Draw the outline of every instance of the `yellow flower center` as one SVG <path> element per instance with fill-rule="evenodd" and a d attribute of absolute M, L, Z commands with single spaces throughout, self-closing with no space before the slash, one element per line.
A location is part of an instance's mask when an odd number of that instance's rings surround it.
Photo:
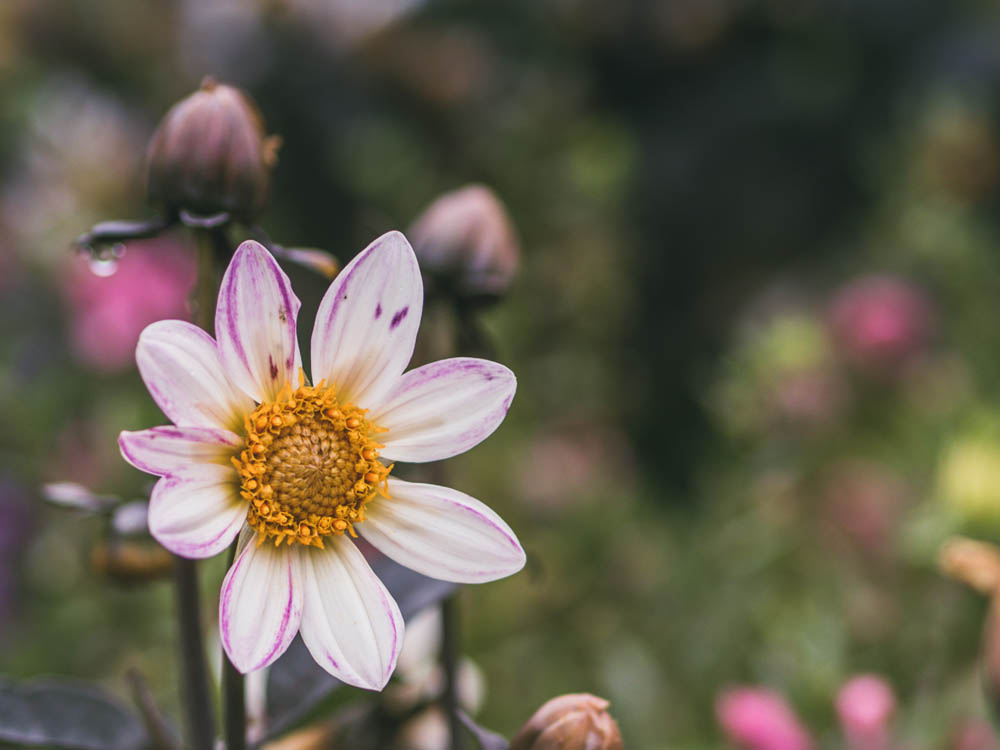
<path fill-rule="evenodd" d="M 365 507 L 377 493 L 385 494 L 385 484 L 392 467 L 378 462 L 378 451 L 382 446 L 372 439 L 372 435 L 385 431 L 365 418 L 366 410 L 338 401 L 334 388 L 323 385 L 307 386 L 300 374 L 300 386 L 293 391 L 288 384 L 273 402 L 262 403 L 245 419 L 246 443 L 239 456 L 233 459 L 241 480 L 241 494 L 250 504 L 247 523 L 259 533 L 259 543 L 272 537 L 276 546 L 286 542 L 323 547 L 323 537 L 347 532 L 356 537 L 354 525 L 365 520 Z"/>

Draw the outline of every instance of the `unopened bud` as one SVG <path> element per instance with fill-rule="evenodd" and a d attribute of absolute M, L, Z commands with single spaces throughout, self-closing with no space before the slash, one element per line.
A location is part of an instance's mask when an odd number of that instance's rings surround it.
<path fill-rule="evenodd" d="M 262 208 L 268 193 L 271 169 L 275 162 L 280 139 L 265 134 L 262 116 L 253 101 L 241 90 L 206 78 L 199 90 L 176 104 L 165 115 L 151 141 L 148 151 L 148 188 L 150 200 L 165 205 L 170 212 L 184 210 L 197 216 L 209 216 L 227 212 L 241 219 L 251 220 Z"/>
<path fill-rule="evenodd" d="M 781 695 L 765 688 L 755 687 L 740 687 L 727 690 L 720 695 L 716 703 L 717 718 L 724 733 L 736 745 L 747 750 L 811 750 L 814 745 L 813 740 L 795 713 Z"/>
<path fill-rule="evenodd" d="M 953 579 L 966 584 L 980 593 L 990 595 L 1000 589 L 1000 548 L 992 544 L 963 537 L 952 537 L 944 542 L 939 553 L 939 567 L 944 574 Z"/>
<path fill-rule="evenodd" d="M 173 569 L 174 561 L 172 556 L 166 549 L 152 541 L 137 541 L 115 538 L 95 545 L 91 551 L 91 565 L 94 570 L 119 583 L 132 584 L 163 579 L 168 577 Z"/>
<path fill-rule="evenodd" d="M 533 715 L 512 740 L 509 750 L 622 750 L 623 742 L 617 723 L 607 712 L 608 701 L 590 694 L 568 694 L 549 700 Z"/>
<path fill-rule="evenodd" d="M 482 185 L 471 185 L 438 197 L 416 220 L 408 233 L 423 271 L 428 275 L 431 292 L 450 292 L 465 300 L 483 303 L 495 301 L 507 292 L 518 270 L 520 259 L 519 245 L 512 222 L 504 206 L 492 190 Z"/>
<path fill-rule="evenodd" d="M 835 705 L 839 720 L 849 747 L 853 750 L 887 750 L 890 744 L 889 725 L 895 709 L 895 698 L 891 687 L 882 677 L 875 675 L 860 675 L 852 678 L 842 686 L 837 695 Z"/>

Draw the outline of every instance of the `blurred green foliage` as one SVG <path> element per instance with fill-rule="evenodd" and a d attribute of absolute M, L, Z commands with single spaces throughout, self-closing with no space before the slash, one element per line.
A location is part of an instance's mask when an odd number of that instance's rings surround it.
<path fill-rule="evenodd" d="M 940 542 L 959 532 L 1000 543 L 1000 371 L 998 193 L 1000 170 L 1000 14 L 990 2 L 673 0 L 413 3 L 390 21 L 363 3 L 13 0 L 0 9 L 0 385 L 0 501 L 21 510 L 3 558 L 9 585 L 0 587 L 0 672 L 20 677 L 46 672 L 98 678 L 120 693 L 126 666 L 143 669 L 165 707 L 177 711 L 170 591 L 165 583 L 120 588 L 87 564 L 103 522 L 41 504 L 40 484 L 68 479 L 131 499 L 148 493 L 149 481 L 117 458 L 115 434 L 162 421 L 131 365 L 96 371 L 74 354 L 69 249 L 72 238 L 101 218 L 144 216 L 141 154 L 158 118 L 207 73 L 248 89 L 283 143 L 265 225 L 278 242 L 326 248 L 346 260 L 384 230 L 406 227 L 437 194 L 473 181 L 492 185 L 510 209 L 524 245 L 521 277 L 509 298 L 482 318 L 520 384 L 508 421 L 485 445 L 451 462 L 452 484 L 489 502 L 515 528 L 529 555 L 528 569 L 510 580 L 462 590 L 464 648 L 486 673 L 488 695 L 479 721 L 510 736 L 541 702 L 558 693 L 590 691 L 609 698 L 630 748 L 722 747 L 712 707 L 719 689 L 737 683 L 769 685 L 786 695 L 823 747 L 840 747 L 832 701 L 837 688 L 855 672 L 881 672 L 898 692 L 897 738 L 913 747 L 947 747 L 962 725 L 986 715 L 975 669 L 985 601 L 936 570 Z M 914 296 L 903 305 L 849 295 L 849 281 L 888 276 Z M 300 328 L 309 330 L 325 280 L 289 267 L 303 306 Z M 223 568 L 218 560 L 202 572 L 209 614 Z"/>

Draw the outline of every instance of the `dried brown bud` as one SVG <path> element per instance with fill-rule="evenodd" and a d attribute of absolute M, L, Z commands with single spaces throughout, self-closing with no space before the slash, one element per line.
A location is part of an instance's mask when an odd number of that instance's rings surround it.
<path fill-rule="evenodd" d="M 520 251 L 516 233 L 506 209 L 493 191 L 483 185 L 470 185 L 439 197 L 413 222 L 408 234 L 423 270 L 430 277 L 431 291 L 449 291 L 468 301 L 489 302 L 497 300 L 507 292 L 519 267 Z"/>
<path fill-rule="evenodd" d="M 262 208 L 268 193 L 271 169 L 276 161 L 276 153 L 281 140 L 274 136 L 265 136 L 263 120 L 258 108 L 246 93 L 239 89 L 206 78 L 199 90 L 176 104 L 165 115 L 151 141 L 148 150 L 148 190 L 151 201 L 164 204 L 169 211 L 185 210 L 200 217 L 228 212 L 241 219 L 251 220 Z"/>
<path fill-rule="evenodd" d="M 533 715 L 512 740 L 509 750 L 622 750 L 623 742 L 617 723 L 607 712 L 608 701 L 590 694 L 568 694 L 549 700 Z"/>
<path fill-rule="evenodd" d="M 96 544 L 91 551 L 91 564 L 94 570 L 119 583 L 132 584 L 163 579 L 168 577 L 173 569 L 174 561 L 172 556 L 166 549 L 152 541 L 136 541 L 121 539 L 113 539 Z"/>

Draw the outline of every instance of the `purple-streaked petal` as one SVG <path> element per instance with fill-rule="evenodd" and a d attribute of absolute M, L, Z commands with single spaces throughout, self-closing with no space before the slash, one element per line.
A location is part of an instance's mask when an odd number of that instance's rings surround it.
<path fill-rule="evenodd" d="M 153 399 L 168 418 L 178 425 L 241 429 L 244 415 L 253 409 L 253 402 L 229 381 L 225 374 L 215 341 L 201 329 L 187 322 L 171 320 L 154 322 L 143 330 L 137 345 L 136 358 L 139 371 Z"/>
<path fill-rule="evenodd" d="M 433 578 L 462 583 L 480 583 L 506 577 L 520 570 L 525 564 L 525 554 L 512 530 L 495 512 L 481 502 L 454 489 L 435 485 L 412 483 L 390 477 L 388 481 L 389 498 L 377 497 L 366 509 L 367 519 L 357 527 L 362 536 L 381 552 L 406 567 Z"/>
<path fill-rule="evenodd" d="M 224 550 L 238 534 L 246 519 L 248 504 L 239 494 L 237 476 L 234 467 L 212 464 L 198 464 L 161 478 L 156 484 L 151 495 L 148 520 L 150 532 L 164 547 L 178 555 L 190 558 L 203 558 L 210 557 Z"/>
<path fill-rule="evenodd" d="M 243 674 L 267 667 L 285 651 L 298 631 L 302 612 L 303 595 L 293 551 L 286 546 L 277 546 L 266 541 L 259 545 L 255 534 L 245 545 L 226 576 L 220 593 L 219 628 L 223 646 L 233 665 Z"/>
<path fill-rule="evenodd" d="M 119 436 L 119 446 L 124 459 L 137 468 L 148 473 L 163 476 L 196 464 L 207 463 L 229 465 L 231 457 L 238 453 L 244 441 L 231 431 L 214 428 L 192 427 L 160 426 L 137 432 L 122 431 Z"/>
<path fill-rule="evenodd" d="M 423 289 L 417 260 L 407 240 L 401 233 L 392 231 L 377 239 L 353 260 L 334 280 L 320 304 L 311 340 L 313 383 L 323 380 L 337 388 L 341 402 L 351 402 L 368 408 L 378 403 L 393 386 L 412 356 L 423 305 Z"/>
<path fill-rule="evenodd" d="M 227 372 L 237 385 L 256 401 L 272 401 L 286 383 L 297 384 L 300 358 L 296 335 L 296 319 L 301 304 L 293 292 L 288 278 L 268 251 L 258 243 L 246 240 L 237 250 L 222 280 L 216 312 L 215 327 L 219 343 L 219 352 Z"/>
<path fill-rule="evenodd" d="M 516 378 L 508 368 L 490 361 L 471 358 L 454 358 L 431 363 L 405 373 L 397 382 L 380 407 L 372 410 L 371 421 L 389 431 L 377 437 L 385 446 L 380 454 L 387 459 L 408 462 L 420 462 L 441 460 L 466 451 L 488 437 L 502 422 L 514 397 Z"/>
<path fill-rule="evenodd" d="M 299 547 L 297 561 L 300 566 L 304 600 L 301 627 L 303 641 L 318 664 L 335 677 L 348 684 L 371 690 L 382 690 L 393 672 L 403 640 L 403 620 L 396 602 L 371 569 L 356 546 L 346 537 L 327 537 L 323 551 L 313 547 Z"/>

